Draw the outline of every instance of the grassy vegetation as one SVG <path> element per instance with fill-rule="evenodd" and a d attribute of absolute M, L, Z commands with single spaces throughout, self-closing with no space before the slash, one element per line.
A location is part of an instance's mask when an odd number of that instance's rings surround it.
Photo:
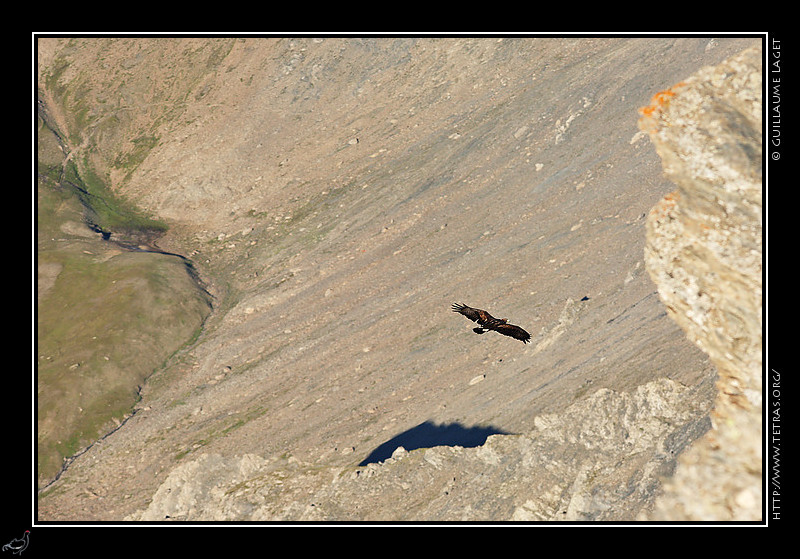
<path fill-rule="evenodd" d="M 155 230 L 166 226 L 148 218 L 129 205 L 110 196 L 99 177 L 90 173 L 78 176 L 75 166 L 69 166 L 67 179 L 79 186 L 73 189 L 60 187 L 54 169 L 60 168 L 56 144 L 44 133 L 40 133 L 39 167 L 40 178 L 37 190 L 37 261 L 40 283 L 37 305 L 37 463 L 39 483 L 47 482 L 58 472 L 65 457 L 71 456 L 110 430 L 128 415 L 139 398 L 139 387 L 177 351 L 196 338 L 211 308 L 206 294 L 194 283 L 181 259 L 167 255 L 123 251 L 94 234 L 82 223 L 85 211 L 106 230 Z"/>
<path fill-rule="evenodd" d="M 129 174 L 142 163 L 151 150 L 158 145 L 159 137 L 152 135 L 143 135 L 132 140 L 133 148 L 131 151 L 119 154 L 113 163 L 114 167 L 122 169 L 127 169 Z"/>
<path fill-rule="evenodd" d="M 37 133 L 37 258 L 39 281 L 37 305 L 37 459 L 39 484 L 49 481 L 60 469 L 64 458 L 84 448 L 128 415 L 139 398 L 139 388 L 149 376 L 175 359 L 175 353 L 197 340 L 211 308 L 208 296 L 195 282 L 181 259 L 166 255 L 124 251 L 91 232 L 86 221 L 117 240 L 129 239 L 138 245 L 164 233 L 168 227 L 109 189 L 111 173 L 125 181 L 160 143 L 162 134 L 184 118 L 185 99 L 210 72 L 216 72 L 234 45 L 236 39 L 213 40 L 200 49 L 181 51 L 182 62 L 164 70 L 180 77 L 181 88 L 169 80 L 156 80 L 146 73 L 135 71 L 139 58 L 123 59 L 120 64 L 105 64 L 103 56 L 125 52 L 125 44 L 112 42 L 92 71 L 72 62 L 95 43 L 73 38 L 42 72 L 42 98 L 48 101 Z M 151 54 L 148 44 L 138 55 L 145 60 Z M 57 137 L 47 126 L 60 126 Z M 227 431 L 238 428 L 242 423 L 233 423 Z"/>
<path fill-rule="evenodd" d="M 138 400 L 138 390 L 148 376 L 163 365 L 166 360 L 197 333 L 210 308 L 179 262 L 167 256 L 139 253 L 120 253 L 104 261 L 83 242 L 61 250 L 39 253 L 39 264 L 58 263 L 60 270 L 53 287 L 39 300 L 37 322 L 37 365 L 38 459 L 40 475 L 46 477 L 55 473 L 64 457 L 73 454 L 124 418 Z"/>
<path fill-rule="evenodd" d="M 64 182 L 74 186 L 76 194 L 86 209 L 92 222 L 105 231 L 113 231 L 123 233 L 135 231 L 156 234 L 162 233 L 167 230 L 167 225 L 162 221 L 154 219 L 146 215 L 132 204 L 121 198 L 112 194 L 107 187 L 105 182 L 91 167 L 85 160 L 80 175 L 77 166 L 72 162 L 68 163 L 65 170 Z"/>

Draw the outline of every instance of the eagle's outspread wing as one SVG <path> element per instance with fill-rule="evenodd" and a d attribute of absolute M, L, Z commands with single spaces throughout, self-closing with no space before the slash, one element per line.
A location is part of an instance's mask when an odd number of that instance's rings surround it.
<path fill-rule="evenodd" d="M 482 326 L 492 321 L 497 320 L 486 311 L 461 304 L 454 303 L 452 306 L 452 310 L 461 314 L 473 321 L 476 322 Z"/>
<path fill-rule="evenodd" d="M 472 308 L 462 304 L 452 304 L 452 310 L 461 314 L 480 325 L 479 329 L 474 327 L 473 331 L 481 335 L 488 330 L 493 330 L 505 335 L 509 336 L 527 343 L 530 341 L 531 335 L 520 327 L 507 323 L 507 319 L 499 319 L 495 318 L 485 311 L 477 308 Z"/>
<path fill-rule="evenodd" d="M 493 328 L 496 331 L 500 333 L 514 338 L 520 340 L 524 343 L 528 343 L 530 341 L 531 337 L 529 333 L 520 327 L 512 324 L 500 324 Z"/>

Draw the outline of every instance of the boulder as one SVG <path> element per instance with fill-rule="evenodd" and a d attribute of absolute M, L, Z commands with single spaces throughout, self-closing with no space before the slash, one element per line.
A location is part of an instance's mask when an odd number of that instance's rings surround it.
<path fill-rule="evenodd" d="M 714 67 L 708 67 L 654 97 L 650 106 L 641 110 L 640 128 L 648 133 L 663 163 L 664 173 L 678 186 L 652 209 L 647 220 L 646 267 L 668 312 L 695 344 L 708 354 L 718 370 L 718 393 L 711 417 L 714 428 L 683 457 L 679 468 L 659 503 L 653 518 L 669 520 L 757 520 L 761 518 L 762 444 L 762 50 L 756 46 Z"/>

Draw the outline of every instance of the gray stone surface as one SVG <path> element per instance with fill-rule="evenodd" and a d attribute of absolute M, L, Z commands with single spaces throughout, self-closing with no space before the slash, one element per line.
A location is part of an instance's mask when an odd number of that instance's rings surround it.
<path fill-rule="evenodd" d="M 727 520 L 760 520 L 762 516 L 762 164 L 762 49 L 752 48 L 714 67 L 706 68 L 654 99 L 654 103 L 643 111 L 642 130 L 647 130 L 664 164 L 665 171 L 679 188 L 664 198 L 648 215 L 646 266 L 671 317 L 687 332 L 687 336 L 709 355 L 719 371 L 718 394 L 712 416 L 715 429 L 688 453 L 678 475 L 671 483 L 670 494 L 661 503 L 656 517 L 664 519 Z"/>
<path fill-rule="evenodd" d="M 696 393 L 664 378 L 641 386 L 631 393 L 616 393 L 604 388 L 561 413 L 536 416 L 533 430 L 522 435 L 492 435 L 479 447 L 439 446 L 409 451 L 399 445 L 386 460 L 361 467 L 323 468 L 289 459 L 268 460 L 252 455 L 228 457 L 204 454 L 175 468 L 154 495 L 146 510 L 131 516 L 130 520 L 152 521 L 205 520 L 228 521 L 483 521 L 487 520 L 550 521 L 630 520 L 637 512 L 646 512 L 658 490 L 660 477 L 670 475 L 682 446 L 708 429 L 707 408 L 698 409 Z"/>

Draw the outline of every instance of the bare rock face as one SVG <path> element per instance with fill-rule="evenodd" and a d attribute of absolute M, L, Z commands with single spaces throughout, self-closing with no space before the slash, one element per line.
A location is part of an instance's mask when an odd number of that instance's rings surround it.
<path fill-rule="evenodd" d="M 686 454 L 654 516 L 659 519 L 752 520 L 761 518 L 762 316 L 762 50 L 756 46 L 714 67 L 704 68 L 684 82 L 656 95 L 651 105 L 641 110 L 640 128 L 648 133 L 663 163 L 665 174 L 679 187 L 651 209 L 647 222 L 646 266 L 671 317 L 686 331 L 688 337 L 708 354 L 717 367 L 719 392 L 712 415 L 714 429 Z"/>
<path fill-rule="evenodd" d="M 532 432 L 518 435 L 490 435 L 484 444 L 476 447 L 442 446 L 410 450 L 398 446 L 386 460 L 357 467 L 318 467 L 290 456 L 265 459 L 251 454 L 232 456 L 204 454 L 173 469 L 153 496 L 147 508 L 128 517 L 132 521 L 328 521 L 332 520 L 445 521 L 479 521 L 483 520 L 542 521 L 628 520 L 634 515 L 647 510 L 659 487 L 659 478 L 672 473 L 676 457 L 686 445 L 708 429 L 707 409 L 698 404 L 697 392 L 705 387 L 689 388 L 664 378 L 623 393 L 602 389 L 561 413 L 536 416 Z"/>

